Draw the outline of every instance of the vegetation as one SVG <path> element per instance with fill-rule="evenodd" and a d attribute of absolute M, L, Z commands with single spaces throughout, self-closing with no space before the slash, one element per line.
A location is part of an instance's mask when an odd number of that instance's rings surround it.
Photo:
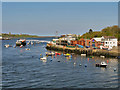
<path fill-rule="evenodd" d="M 22 34 L 14 34 L 8 33 L 10 34 L 2 33 L 2 37 L 5 38 L 3 37 L 12 38 L 23 38 L 32 37 L 30 38 L 35 37 L 39 37 L 35 35 Z"/>
<path fill-rule="evenodd" d="M 89 31 L 90 32 L 87 32 L 81 36 L 80 35 L 79 39 L 82 38 L 89 39 L 95 37 L 108 36 L 114 36 L 119 39 L 117 40 L 120 40 L 120 29 L 117 25 L 113 25 L 115 26 L 107 27 L 105 28 L 100 31 L 95 31 L 93 32 L 91 28 Z"/>

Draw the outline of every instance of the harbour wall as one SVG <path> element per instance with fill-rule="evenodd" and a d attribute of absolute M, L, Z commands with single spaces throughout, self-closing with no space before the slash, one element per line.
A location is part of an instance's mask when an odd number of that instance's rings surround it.
<path fill-rule="evenodd" d="M 99 49 L 95 49 L 81 48 L 77 48 L 63 47 L 65 48 L 58 46 L 60 45 L 55 46 L 57 45 L 48 45 L 47 43 L 46 49 L 50 50 L 59 51 L 65 52 L 68 53 L 73 53 L 81 55 L 82 54 L 86 54 L 88 56 L 104 56 L 108 58 L 110 57 L 111 58 L 117 58 L 119 54 L 118 50 L 117 52 L 110 51 Z"/>

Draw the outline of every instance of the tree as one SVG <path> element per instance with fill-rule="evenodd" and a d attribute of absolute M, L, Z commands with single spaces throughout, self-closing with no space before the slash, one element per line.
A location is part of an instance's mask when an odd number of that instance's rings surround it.
<path fill-rule="evenodd" d="M 89 33 L 92 33 L 94 31 L 91 29 L 90 28 Z"/>

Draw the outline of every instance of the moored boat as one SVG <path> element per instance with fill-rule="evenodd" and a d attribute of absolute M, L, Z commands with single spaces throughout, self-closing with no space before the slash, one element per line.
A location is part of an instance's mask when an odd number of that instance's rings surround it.
<path fill-rule="evenodd" d="M 46 56 L 52 56 L 56 54 L 53 52 L 46 52 Z"/>
<path fill-rule="evenodd" d="M 63 55 L 65 55 L 65 57 L 69 57 L 72 56 L 68 53 Z"/>
<path fill-rule="evenodd" d="M 101 62 L 99 65 L 97 62 L 96 67 L 106 67 L 108 65 L 104 62 Z"/>
<path fill-rule="evenodd" d="M 39 59 L 43 60 L 46 60 L 48 58 L 45 57 L 43 57 Z"/>
<path fill-rule="evenodd" d="M 21 46 L 21 45 L 25 46 L 26 44 L 26 40 L 24 39 L 19 39 L 18 41 L 17 39 L 16 46 Z"/>

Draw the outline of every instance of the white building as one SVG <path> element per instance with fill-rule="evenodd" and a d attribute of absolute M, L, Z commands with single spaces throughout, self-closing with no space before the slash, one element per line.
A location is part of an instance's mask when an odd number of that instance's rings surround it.
<path fill-rule="evenodd" d="M 112 36 L 102 36 L 101 38 L 101 42 L 102 40 L 104 42 L 104 46 L 107 47 L 112 48 L 114 45 L 116 48 L 117 44 L 117 38 L 116 38 Z"/>

